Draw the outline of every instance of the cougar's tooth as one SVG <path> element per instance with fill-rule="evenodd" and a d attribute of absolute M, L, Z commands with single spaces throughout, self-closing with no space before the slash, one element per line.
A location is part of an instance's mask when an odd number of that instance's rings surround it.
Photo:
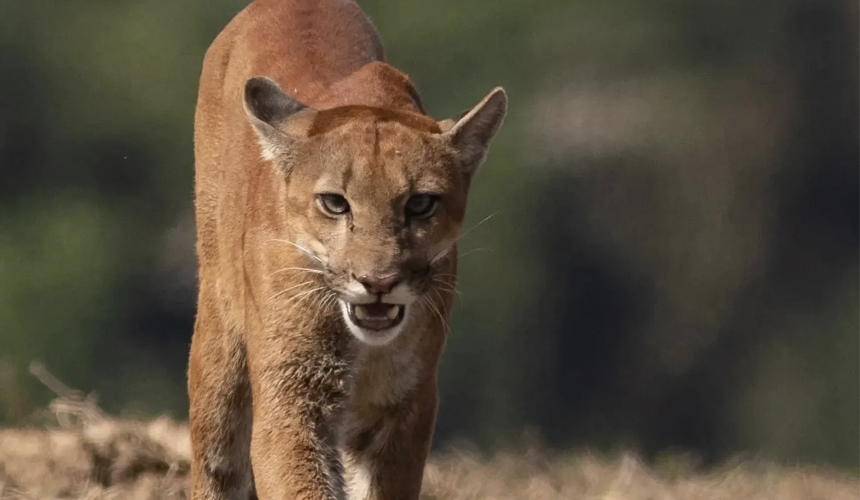
<path fill-rule="evenodd" d="M 367 313 L 366 309 L 362 306 L 360 305 L 356 305 L 354 309 L 354 313 L 357 319 L 361 320 L 365 320 L 367 317 Z"/>
<path fill-rule="evenodd" d="M 392 320 L 396 319 L 399 313 L 400 306 L 396 305 L 395 305 L 388 307 L 387 313 L 387 317 Z"/>

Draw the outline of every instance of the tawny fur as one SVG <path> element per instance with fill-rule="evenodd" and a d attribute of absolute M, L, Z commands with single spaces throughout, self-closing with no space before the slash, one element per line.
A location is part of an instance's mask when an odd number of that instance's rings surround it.
<path fill-rule="evenodd" d="M 257 0 L 236 16 L 211 45 L 204 60 L 195 123 L 197 249 L 199 260 L 199 301 L 188 374 L 192 444 L 192 499 L 418 499 L 424 464 L 432 437 L 437 404 L 436 369 L 444 345 L 456 269 L 456 240 L 461 229 L 470 181 L 505 113 L 506 96 L 499 88 L 463 118 L 437 122 L 426 116 L 409 78 L 384 62 L 383 49 L 373 26 L 355 3 L 345 0 Z M 350 334 L 334 298 L 352 274 L 394 270 L 411 272 L 408 287 L 422 299 L 411 311 L 403 332 L 384 346 L 366 345 Z M 308 109 L 283 122 L 264 123 L 268 116 L 243 99 L 250 78 L 265 75 Z M 443 194 L 434 221 L 408 227 L 398 214 L 401 197 L 419 187 Z M 348 222 L 325 219 L 313 201 L 319 190 L 343 189 L 356 209 Z"/>

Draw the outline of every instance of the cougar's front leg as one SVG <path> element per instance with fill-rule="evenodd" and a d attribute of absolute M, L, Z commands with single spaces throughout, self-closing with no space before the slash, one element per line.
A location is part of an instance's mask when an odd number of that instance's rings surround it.
<path fill-rule="evenodd" d="M 250 413 L 250 387 L 247 376 L 244 349 L 239 340 L 230 338 L 214 314 L 210 315 L 206 309 L 205 300 L 201 300 L 201 306 L 198 312 L 189 363 L 188 384 L 190 405 L 189 419 L 192 447 L 191 472 L 191 500 L 225 500 L 253 498 L 253 482 L 250 469 L 249 452 L 251 430 Z"/>
<path fill-rule="evenodd" d="M 332 417 L 342 396 L 343 384 L 347 371 L 345 362 L 330 352 L 319 352 L 312 349 L 302 350 L 301 342 L 286 342 L 267 335 L 270 345 L 258 345 L 259 349 L 249 350 L 249 360 L 252 377 L 253 409 L 253 429 L 251 441 L 251 460 L 257 495 L 260 500 L 343 500 L 342 474 L 333 440 Z"/>
<path fill-rule="evenodd" d="M 344 473 L 348 500 L 417 500 L 420 494 L 424 468 L 432 439 L 438 401 L 435 384 L 427 384 L 412 398 L 382 412 L 382 417 L 364 429 L 357 430 L 343 443 Z"/>

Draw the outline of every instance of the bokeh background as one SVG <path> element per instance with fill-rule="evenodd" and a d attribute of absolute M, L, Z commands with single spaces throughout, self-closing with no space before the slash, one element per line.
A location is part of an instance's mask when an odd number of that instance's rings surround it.
<path fill-rule="evenodd" d="M 494 215 L 463 238 L 459 298 L 442 370 L 437 446 L 461 437 L 488 448 L 503 446 L 530 428 L 554 447 L 635 448 L 651 458 L 668 450 L 685 450 L 711 462 L 742 452 L 793 462 L 860 467 L 860 326 L 858 320 L 858 3 L 845 0 L 511 0 L 497 1 L 360 0 L 381 31 L 390 61 L 414 77 L 430 114 L 441 119 L 471 106 L 496 84 L 509 90 L 510 115 L 472 190 L 469 225 Z M 26 369 L 36 359 L 68 385 L 98 394 L 100 406 L 113 413 L 186 417 L 185 366 L 195 307 L 192 127 L 197 83 L 204 51 L 223 26 L 247 3 L 242 0 L 1 0 L 0 5 L 0 422 L 19 425 L 53 396 Z"/>

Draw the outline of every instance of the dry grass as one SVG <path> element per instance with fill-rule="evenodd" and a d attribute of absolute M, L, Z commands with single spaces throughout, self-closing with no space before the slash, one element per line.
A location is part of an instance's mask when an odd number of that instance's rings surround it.
<path fill-rule="evenodd" d="M 480 499 L 511 500 L 589 499 L 600 500 L 715 499 L 834 500 L 860 499 L 860 484 L 857 477 L 826 471 L 748 463 L 729 466 L 707 472 L 698 472 L 677 462 L 674 468 L 648 468 L 630 454 L 607 460 L 588 454 L 567 455 L 549 453 L 532 446 L 516 452 L 502 452 L 488 458 L 465 446 L 432 456 L 426 470 L 423 500 L 454 500 Z M 187 498 L 188 459 L 190 448 L 186 427 L 165 418 L 147 423 L 107 418 L 90 405 L 60 400 L 52 406 L 60 426 L 50 429 L 0 429 L 0 500 L 23 499 L 93 499 L 178 500 Z"/>

